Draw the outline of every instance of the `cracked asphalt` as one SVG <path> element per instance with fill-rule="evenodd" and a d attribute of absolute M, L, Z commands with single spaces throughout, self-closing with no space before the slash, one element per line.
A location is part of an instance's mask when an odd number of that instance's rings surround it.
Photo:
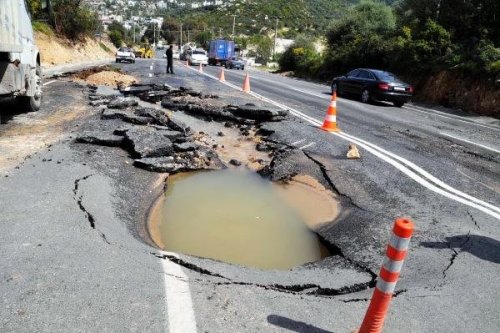
<path fill-rule="evenodd" d="M 158 250 L 149 239 L 145 224 L 149 207 L 163 189 L 165 175 L 138 169 L 127 152 L 119 148 L 74 143 L 78 133 L 99 127 L 101 122 L 97 109 L 87 105 L 86 88 L 63 77 L 47 87 L 42 111 L 21 115 L 8 109 L 6 123 L 0 126 L 0 272 L 0 331 L 5 332 L 125 332 L 176 332 L 167 313 L 174 313 L 165 285 L 174 279 L 188 284 L 198 332 L 351 332 L 361 323 L 381 263 L 393 220 L 400 216 L 412 217 L 417 227 L 385 325 L 385 332 L 497 332 L 499 327 L 500 293 L 500 233 L 497 218 L 431 191 L 360 146 L 361 160 L 346 160 L 348 142 L 324 132 L 302 119 L 293 117 L 281 122 L 263 124 L 261 129 L 268 134 L 267 140 L 292 149 L 276 158 L 270 178 L 277 179 L 299 172 L 313 175 L 340 197 L 343 210 L 336 222 L 316 230 L 334 256 L 287 271 L 262 271 L 189 256 L 171 254 Z M 339 123 L 342 130 L 386 149 L 413 162 L 447 184 L 496 207 L 500 206 L 500 157 L 498 153 L 445 136 L 449 134 L 498 149 L 500 131 L 495 120 L 462 118 L 453 114 L 448 116 L 379 104 L 365 105 L 351 99 L 340 99 L 338 103 Z M 327 87 L 251 70 L 253 91 L 322 121 L 328 104 Z M 121 68 L 144 82 L 184 86 L 219 96 L 227 103 L 237 105 L 250 102 L 263 106 L 271 106 L 176 64 L 174 77 L 165 75 L 165 61 L 156 58 L 152 78 L 148 77 L 153 60 L 141 60 Z M 193 127 L 204 126 L 207 133 L 216 133 L 218 127 L 176 111 L 174 117 Z M 243 79 L 243 72 L 226 71 L 226 80 L 240 87 Z M 170 273 L 161 267 L 166 262 L 179 266 L 183 275 Z M 206 72 L 217 77 L 219 68 L 206 67 Z"/>

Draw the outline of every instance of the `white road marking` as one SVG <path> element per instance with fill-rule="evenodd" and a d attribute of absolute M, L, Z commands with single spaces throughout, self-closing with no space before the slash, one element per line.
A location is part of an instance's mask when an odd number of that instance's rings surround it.
<path fill-rule="evenodd" d="M 148 75 L 150 78 L 154 76 L 152 75 L 154 74 L 150 73 Z"/>
<path fill-rule="evenodd" d="M 43 86 L 47 86 L 53 83 L 57 82 L 57 80 L 53 80 L 42 84 Z"/>
<path fill-rule="evenodd" d="M 303 145 L 305 146 L 298 148 L 301 150 L 303 150 L 312 146 L 316 144 L 317 143 L 313 142 L 311 143 L 310 143 L 306 145 Z"/>
<path fill-rule="evenodd" d="M 430 109 L 426 110 L 413 105 L 411 106 L 406 105 L 402 108 L 409 110 L 427 114 L 428 115 L 434 115 L 439 117 L 466 123 L 470 125 L 474 125 L 494 130 L 499 130 L 499 127 L 480 123 L 473 121 L 464 119 L 459 116 L 452 116 L 443 112 L 434 109 Z M 292 90 L 320 98 L 325 99 L 330 99 L 330 96 L 292 87 L 287 85 L 287 89 Z M 258 80 L 265 81 L 271 83 L 276 84 L 276 81 L 273 81 L 266 78 L 259 77 L 254 76 L 253 78 Z M 340 100 L 351 104 L 358 103 L 347 99 L 336 97 Z M 282 85 L 286 85 L 284 82 Z M 329 88 L 325 86 L 324 88 Z"/>
<path fill-rule="evenodd" d="M 150 68 L 151 72 L 153 69 L 153 65 L 151 65 Z"/>
<path fill-rule="evenodd" d="M 468 143 L 494 152 L 500 154 L 500 150 L 484 145 L 471 141 L 465 139 L 441 132 L 440 135 L 447 137 L 452 138 L 456 140 Z"/>
<path fill-rule="evenodd" d="M 306 139 L 302 139 L 300 140 L 299 140 L 295 142 L 294 142 L 290 144 L 294 146 L 299 144 L 305 141 L 306 141 Z"/>
<path fill-rule="evenodd" d="M 172 333 L 197 333 L 195 316 L 192 301 L 189 284 L 189 279 L 180 266 L 167 259 L 162 259 L 161 262 L 164 273 L 165 292 L 168 318 L 168 325 L 167 332 Z M 173 253 L 164 253 L 173 256 L 177 256 Z"/>
<path fill-rule="evenodd" d="M 397 169 L 421 185 L 432 191 L 450 199 L 470 207 L 475 208 L 499 220 L 500 220 L 500 208 L 481 200 L 471 196 L 448 185 L 413 163 L 378 146 L 356 137 L 343 132 L 331 132 L 331 134 L 339 137 L 347 141 L 353 142 L 387 163 L 392 165 Z M 294 109 L 251 91 L 250 95 L 288 111 L 292 114 L 314 125 L 321 126 L 322 122 L 314 118 Z M 240 91 L 242 89 L 228 82 L 220 82 L 223 84 Z M 206 73 L 200 73 L 194 69 L 194 71 L 218 81 L 217 78 Z"/>

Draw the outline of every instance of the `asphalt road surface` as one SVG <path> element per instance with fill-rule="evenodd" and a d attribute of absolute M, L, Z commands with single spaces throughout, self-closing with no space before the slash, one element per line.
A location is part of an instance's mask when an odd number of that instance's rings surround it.
<path fill-rule="evenodd" d="M 341 254 L 287 271 L 262 271 L 189 256 L 164 253 L 144 240 L 144 230 L 140 226 L 163 176 L 133 168 L 127 153 L 116 148 L 74 144 L 74 136 L 82 130 L 99 127 L 99 113 L 88 106 L 82 86 L 61 78 L 47 84 L 43 110 L 33 114 L 17 114 L 10 109 L 6 124 L 0 125 L 0 213 L 0 296 L 0 332 L 125 332 L 350 332 L 360 325 L 373 289 L 373 274 L 379 271 L 393 219 L 406 215 L 414 220 L 416 229 L 385 326 L 385 332 L 497 332 L 500 325 L 500 284 L 498 277 L 500 270 L 500 126 L 492 119 L 426 109 L 418 106 L 399 108 L 384 103 L 364 104 L 353 99 L 339 99 L 337 105 L 339 134 L 330 134 L 318 129 L 329 103 L 329 87 L 251 70 L 251 95 L 239 91 L 245 74 L 241 71 L 225 71 L 227 84 L 216 82 L 221 67 L 204 67 L 205 75 L 176 62 L 175 75 L 165 75 L 165 60 L 151 59 L 120 65 L 122 69 L 145 82 L 166 83 L 174 87 L 188 86 L 219 95 L 230 103 L 250 102 L 289 110 L 294 117 L 268 126 L 273 141 L 302 150 L 311 169 L 318 169 L 342 199 L 343 212 L 336 223 L 319 229 L 318 234 Z M 347 145 L 352 142 L 358 145 L 362 156 L 360 160 L 346 160 Z M 183 121 L 197 125 L 196 121 L 179 114 Z M 287 162 L 286 168 L 296 168 L 298 164 Z"/>

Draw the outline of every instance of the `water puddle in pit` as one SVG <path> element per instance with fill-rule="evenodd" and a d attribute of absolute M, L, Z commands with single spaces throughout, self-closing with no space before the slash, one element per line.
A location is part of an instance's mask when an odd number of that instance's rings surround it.
<path fill-rule="evenodd" d="M 168 181 L 167 191 L 155 204 L 150 214 L 149 227 L 153 239 L 158 246 L 164 250 L 220 260 L 225 262 L 265 269 L 273 269 L 286 270 L 304 263 L 316 261 L 329 255 L 326 249 L 319 241 L 317 236 L 307 226 L 314 219 L 309 211 L 317 210 L 321 200 L 325 201 L 324 194 L 314 190 L 312 186 L 299 186 L 274 184 L 247 170 L 235 169 L 221 171 L 194 173 L 171 176 Z M 296 205 L 297 198 L 304 198 L 318 194 L 317 199 L 304 200 L 306 205 L 297 211 L 290 208 Z M 323 215 L 320 219 L 337 215 L 328 210 L 318 209 Z M 336 202 L 330 197 L 331 210 L 337 210 Z M 295 202 L 286 199 L 294 197 Z"/>

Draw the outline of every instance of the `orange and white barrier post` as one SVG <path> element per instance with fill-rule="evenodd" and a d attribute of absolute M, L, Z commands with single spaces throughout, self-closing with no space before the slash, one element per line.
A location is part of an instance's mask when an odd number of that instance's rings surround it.
<path fill-rule="evenodd" d="M 224 68 L 221 68 L 220 77 L 219 75 L 219 80 L 220 82 L 224 82 L 226 81 L 225 79 L 225 75 Z"/>
<path fill-rule="evenodd" d="M 201 63 L 199 65 L 199 72 L 203 73 L 203 67 Z"/>
<path fill-rule="evenodd" d="M 321 127 L 323 130 L 331 132 L 338 132 L 340 128 L 337 128 L 336 107 L 336 93 L 335 91 L 332 95 L 331 99 L 323 125 Z"/>
<path fill-rule="evenodd" d="M 185 62 L 185 66 L 188 67 L 189 67 L 189 62 L 187 59 Z"/>
<path fill-rule="evenodd" d="M 250 83 L 250 78 L 248 73 L 247 71 L 245 78 L 242 89 L 242 91 L 246 93 L 250 93 L 251 92 Z"/>
<path fill-rule="evenodd" d="M 382 265 L 374 292 L 365 316 L 358 333 L 381 333 L 387 312 L 392 299 L 396 284 L 406 256 L 410 240 L 414 229 L 414 224 L 410 219 L 396 219 L 393 228 L 391 238 L 386 251 L 386 256 Z"/>

